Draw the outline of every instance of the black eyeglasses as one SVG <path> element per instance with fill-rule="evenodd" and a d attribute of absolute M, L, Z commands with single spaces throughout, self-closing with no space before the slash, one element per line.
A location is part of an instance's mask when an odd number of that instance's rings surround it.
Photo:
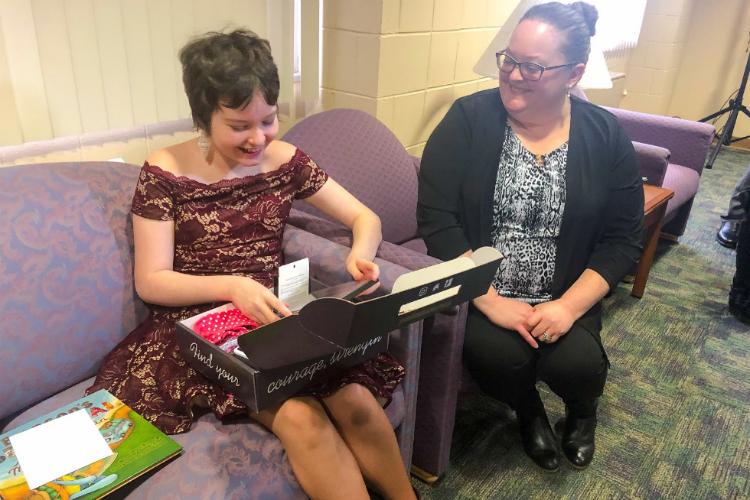
<path fill-rule="evenodd" d="M 496 53 L 497 61 L 497 65 L 500 71 L 510 74 L 518 65 L 521 76 L 526 80 L 533 81 L 539 81 L 545 70 L 551 70 L 569 66 L 573 66 L 579 63 L 570 63 L 559 65 L 545 67 L 535 63 L 529 62 L 519 62 L 507 54 L 503 51 Z"/>

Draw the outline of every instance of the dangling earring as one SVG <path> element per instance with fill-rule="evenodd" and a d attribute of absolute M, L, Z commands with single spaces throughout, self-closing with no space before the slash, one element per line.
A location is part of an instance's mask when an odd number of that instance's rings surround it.
<path fill-rule="evenodd" d="M 211 146 L 211 142 L 209 138 L 206 134 L 205 131 L 201 130 L 198 141 L 198 146 L 203 155 L 207 156 Z"/>

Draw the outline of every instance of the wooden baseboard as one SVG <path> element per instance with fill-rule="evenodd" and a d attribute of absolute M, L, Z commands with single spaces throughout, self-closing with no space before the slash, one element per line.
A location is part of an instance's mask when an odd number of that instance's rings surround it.
<path fill-rule="evenodd" d="M 740 149 L 745 150 L 750 150 L 750 138 L 746 138 L 732 143 L 728 146 L 722 146 L 727 147 Z M 718 142 L 718 138 L 715 136 L 711 144 L 715 146 Z"/>
<path fill-rule="evenodd" d="M 745 150 L 750 150 L 750 138 L 747 138 L 733 143 L 731 143 L 730 147 L 732 147 Z"/>
<path fill-rule="evenodd" d="M 435 476 L 419 468 L 412 464 L 411 469 L 411 474 L 421 480 L 428 483 L 434 483 L 438 478 L 438 476 Z"/>

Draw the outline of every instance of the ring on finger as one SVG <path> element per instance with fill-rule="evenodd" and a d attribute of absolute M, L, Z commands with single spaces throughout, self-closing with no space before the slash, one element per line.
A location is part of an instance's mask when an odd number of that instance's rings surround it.
<path fill-rule="evenodd" d="M 552 337 L 550 336 L 545 332 L 540 336 L 545 342 L 548 342 L 552 341 Z"/>

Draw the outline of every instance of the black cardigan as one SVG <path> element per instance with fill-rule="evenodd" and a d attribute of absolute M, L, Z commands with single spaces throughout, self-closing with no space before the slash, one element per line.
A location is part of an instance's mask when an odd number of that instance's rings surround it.
<path fill-rule="evenodd" d="M 566 170 L 566 200 L 558 242 L 552 290 L 552 298 L 559 298 L 588 267 L 600 274 L 612 290 L 640 257 L 644 203 L 642 184 L 634 148 L 615 116 L 603 109 L 586 101 L 571 96 L 571 123 Z M 417 216 L 420 235 L 424 238 L 429 254 L 443 260 L 453 259 L 469 250 L 492 245 L 491 237 L 495 183 L 503 146 L 507 112 L 502 104 L 498 89 L 494 88 L 461 98 L 455 102 L 431 135 L 423 153 L 420 171 Z M 600 328 L 600 308 L 597 304 L 586 316 L 594 316 L 597 325 L 588 323 L 597 333 Z"/>

